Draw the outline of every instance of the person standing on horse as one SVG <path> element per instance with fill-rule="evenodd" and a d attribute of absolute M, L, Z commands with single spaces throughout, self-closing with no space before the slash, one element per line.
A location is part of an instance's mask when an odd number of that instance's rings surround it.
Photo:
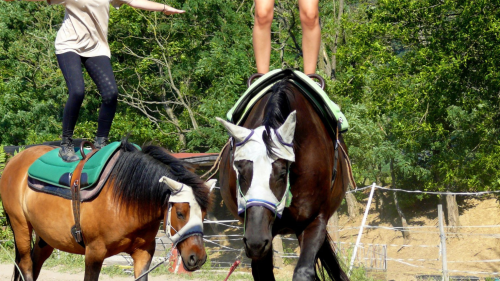
<path fill-rule="evenodd" d="M 79 113 L 85 94 L 82 63 L 95 83 L 102 98 L 102 102 L 99 113 L 97 132 L 94 145 L 97 149 L 106 145 L 111 126 L 117 107 L 118 89 L 112 69 L 110 58 L 110 50 L 107 37 L 110 9 L 110 4 L 117 9 L 122 5 L 126 4 L 134 8 L 151 11 L 159 11 L 167 15 L 184 13 L 185 11 L 176 9 L 165 4 L 144 0 L 47 0 L 49 5 L 62 4 L 65 8 L 65 15 L 62 25 L 57 34 L 55 45 L 56 56 L 67 85 L 69 93 L 69 97 L 66 103 L 63 114 L 63 128 L 61 146 L 59 156 L 66 162 L 78 161 L 79 157 L 75 154 L 72 137 Z M 27 0 L 31 1 L 45 1 L 43 0 Z"/>
<path fill-rule="evenodd" d="M 303 33 L 302 42 L 304 66 L 304 74 L 315 74 L 321 38 L 321 31 L 319 23 L 319 7 L 318 9 L 319 0 L 299 0 L 300 17 Z M 271 45 L 271 25 L 273 20 L 274 8 L 274 0 L 255 0 L 255 20 L 253 32 L 253 43 L 254 51 L 257 67 L 257 72 L 264 74 L 269 72 Z"/>

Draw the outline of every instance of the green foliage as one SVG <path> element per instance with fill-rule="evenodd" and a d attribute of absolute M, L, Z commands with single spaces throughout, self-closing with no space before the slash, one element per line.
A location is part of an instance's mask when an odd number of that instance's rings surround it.
<path fill-rule="evenodd" d="M 48 7 L 44 4 L 23 2 L 9 3 L 3 1 L 0 5 L 0 66 L 0 143 L 7 144 L 25 144 L 26 137 L 29 132 L 34 132 L 44 138 L 61 130 L 60 120 L 63 105 L 60 101 L 64 99 L 66 93 L 64 81 L 58 69 L 53 50 L 53 43 L 55 39 L 55 23 L 62 21 L 61 7 Z"/>
<path fill-rule="evenodd" d="M 0 146 L 0 178 L 1 176 L 6 163 L 7 158 L 7 154 L 5 153 L 4 148 L 3 146 Z"/>
<path fill-rule="evenodd" d="M 207 257 L 206 260 L 201 269 L 202 270 L 208 270 L 212 269 L 211 259 L 209 255 L 207 253 Z"/>
<path fill-rule="evenodd" d="M 407 189 L 469 191 L 496 189 L 500 188 L 500 95 L 500 8 L 496 1 L 381 0 L 377 2 L 362 0 L 358 1 L 332 1 L 320 2 L 322 42 L 318 72 L 327 78 L 327 92 L 342 108 L 352 127 L 345 136 L 358 185 L 375 182 L 385 185 L 389 184 Z M 218 152 L 227 139 L 227 134 L 214 118 L 223 116 L 246 88 L 246 80 L 255 70 L 252 47 L 253 1 L 217 0 L 169 1 L 172 6 L 186 10 L 185 14 L 166 17 L 160 13 L 141 11 L 126 7 L 111 12 L 109 36 L 113 65 L 120 92 L 118 111 L 111 132 L 113 141 L 129 133 L 135 142 L 141 143 L 152 140 L 175 151 Z M 63 17 L 63 8 L 42 3 L 14 2 L 0 2 L 0 144 L 23 145 L 57 139 L 60 135 L 63 107 L 67 97 L 66 86 L 55 59 L 53 42 Z M 301 67 L 301 29 L 296 1 L 286 0 L 276 2 L 272 41 L 271 68 Z M 87 93 L 76 129 L 75 137 L 93 138 L 96 129 L 100 100 L 95 84 L 85 75 Z"/>
<path fill-rule="evenodd" d="M 283 263 L 284 265 L 288 265 L 292 264 L 296 262 L 296 259 L 292 258 L 283 258 Z M 295 254 L 295 253 L 294 249 L 289 247 L 284 247 L 283 250 L 285 254 Z"/>
<path fill-rule="evenodd" d="M 106 266 L 102 267 L 101 272 L 101 274 L 103 274 L 107 275 L 111 277 L 120 276 L 132 276 L 132 273 L 128 272 L 130 271 L 125 271 L 122 267 L 115 265 L 111 265 L 113 266 Z M 133 268 L 134 267 L 130 266 L 130 270 L 133 270 Z"/>
<path fill-rule="evenodd" d="M 9 226 L 8 225 L 4 210 L 3 209 L 2 203 L 0 201 L 0 241 L 3 241 L 1 242 L 0 242 L 4 247 L 10 249 L 14 247 L 14 243 L 12 231 L 11 231 Z"/>
<path fill-rule="evenodd" d="M 498 93 L 500 89 L 499 83 L 498 38 L 500 23 L 498 5 L 485 1 L 462 2 L 461 1 L 380 1 L 375 3 L 369 1 L 349 2 L 341 22 L 343 37 L 336 53 L 338 64 L 335 74 L 334 92 L 342 96 L 343 109 L 352 127 L 346 138 L 351 154 L 357 179 L 375 181 L 379 183 L 396 185 L 409 189 L 444 190 L 478 190 L 497 189 L 500 165 L 498 143 L 500 132 L 497 124 L 500 117 Z M 336 25 L 328 21 L 326 28 L 331 30 L 324 41 L 331 43 Z M 391 160 L 395 177 L 391 179 Z"/>
<path fill-rule="evenodd" d="M 71 273 L 81 272 L 85 267 L 85 256 L 81 255 L 67 253 L 65 252 L 54 250 L 50 257 L 44 262 L 44 267 L 51 268 L 58 267 L 58 270 L 65 272 L 73 272 Z"/>

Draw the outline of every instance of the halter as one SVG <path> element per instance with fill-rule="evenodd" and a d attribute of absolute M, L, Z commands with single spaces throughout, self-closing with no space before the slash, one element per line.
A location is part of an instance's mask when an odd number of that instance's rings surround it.
<path fill-rule="evenodd" d="M 172 242 L 174 247 L 180 242 L 181 242 L 192 236 L 199 236 L 203 237 L 203 225 L 201 209 L 195 198 L 193 191 L 191 187 L 177 182 L 164 176 L 160 180 L 168 185 L 172 193 L 171 193 L 168 204 L 167 219 L 165 229 L 166 235 Z M 188 203 L 190 207 L 190 213 L 188 223 L 178 230 L 173 227 L 171 221 L 171 214 L 173 203 Z M 174 235 L 171 234 L 171 230 L 175 231 Z"/>

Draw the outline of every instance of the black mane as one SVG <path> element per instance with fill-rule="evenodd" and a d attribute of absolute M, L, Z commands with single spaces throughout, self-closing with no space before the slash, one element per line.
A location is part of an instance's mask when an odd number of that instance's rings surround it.
<path fill-rule="evenodd" d="M 273 85 L 271 91 L 271 95 L 268 101 L 264 110 L 264 119 L 263 124 L 266 130 L 263 134 L 263 139 L 266 146 L 268 155 L 272 155 L 276 156 L 274 152 L 273 153 L 273 148 L 276 147 L 271 137 L 271 129 L 278 129 L 285 121 L 288 116 L 291 112 L 291 107 L 290 102 L 288 96 L 293 94 L 293 85 L 285 79 Z"/>
<path fill-rule="evenodd" d="M 192 187 L 194 192 L 195 197 L 198 203 L 203 210 L 209 209 L 211 201 L 209 194 L 209 190 L 203 181 L 194 173 L 186 169 L 186 164 L 171 155 L 164 149 L 160 147 L 151 145 L 144 146 L 141 151 L 124 139 L 120 148 L 122 153 L 118 159 L 108 181 L 112 183 L 115 200 L 127 208 L 133 208 L 138 211 L 137 215 L 141 218 L 155 214 L 158 210 L 166 207 L 170 192 L 165 184 L 158 181 L 163 176 L 167 176 L 172 179 Z"/>

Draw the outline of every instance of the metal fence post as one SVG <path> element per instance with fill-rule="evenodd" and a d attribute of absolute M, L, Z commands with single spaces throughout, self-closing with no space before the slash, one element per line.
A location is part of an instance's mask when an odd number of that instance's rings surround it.
<path fill-rule="evenodd" d="M 366 223 L 367 216 L 369 211 L 373 196 L 376 185 L 377 184 L 373 183 L 365 211 L 356 242 L 352 255 L 349 269 L 348 274 L 348 276 L 350 276 L 352 271 L 353 265 L 356 257 L 358 246 L 360 243 L 365 223 Z"/>
<path fill-rule="evenodd" d="M 438 203 L 438 217 L 439 223 L 440 239 L 441 243 L 442 259 L 443 280 L 444 281 L 449 281 L 448 271 L 447 264 L 446 243 L 446 238 L 444 230 L 443 214 L 442 205 Z"/>
<path fill-rule="evenodd" d="M 273 239 L 272 241 L 273 257 L 273 263 L 275 268 L 283 268 L 284 266 L 282 255 L 286 255 L 284 253 L 282 240 L 280 235 L 276 235 Z"/>

